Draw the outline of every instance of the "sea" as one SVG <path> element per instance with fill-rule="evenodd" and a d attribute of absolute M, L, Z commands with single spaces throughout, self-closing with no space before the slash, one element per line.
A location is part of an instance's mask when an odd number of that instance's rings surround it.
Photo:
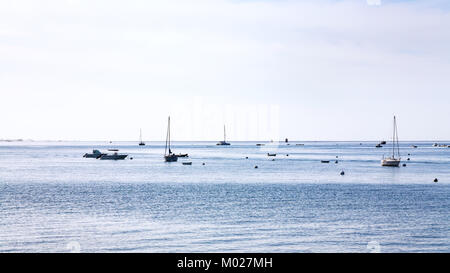
<path fill-rule="evenodd" d="M 400 142 L 401 167 L 381 167 L 380 160 L 393 152 L 390 143 L 381 148 L 375 148 L 376 142 L 231 142 L 231 146 L 216 146 L 214 142 L 174 142 L 171 147 L 174 153 L 188 153 L 189 157 L 170 163 L 163 162 L 164 142 L 147 142 L 145 146 L 138 146 L 138 142 L 52 142 L 25 141 L 21 142 L 0 142 L 0 252 L 240 252 L 450 252 L 450 148 L 432 146 L 433 142 Z M 94 149 L 104 152 L 112 148 L 129 155 L 125 160 L 111 161 L 82 157 Z"/>

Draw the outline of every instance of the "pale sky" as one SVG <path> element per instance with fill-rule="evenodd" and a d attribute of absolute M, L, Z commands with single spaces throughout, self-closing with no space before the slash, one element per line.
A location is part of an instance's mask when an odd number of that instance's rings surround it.
<path fill-rule="evenodd" d="M 174 140 L 221 140 L 225 122 L 229 140 L 263 140 L 288 138 L 292 140 L 373 140 L 388 139 L 392 133 L 392 115 L 397 114 L 400 140 L 450 140 L 450 1 L 324 0 L 280 1 L 195 0 L 133 1 L 92 0 L 50 1 L 0 0 L 0 139 L 12 138 L 66 140 L 138 140 L 140 127 L 146 140 L 164 140 L 167 116 L 172 116 L 172 135 Z"/>

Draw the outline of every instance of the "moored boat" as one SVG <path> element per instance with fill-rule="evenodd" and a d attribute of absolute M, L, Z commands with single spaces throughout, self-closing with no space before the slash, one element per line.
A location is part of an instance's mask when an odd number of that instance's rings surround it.
<path fill-rule="evenodd" d="M 108 154 L 104 154 L 98 159 L 103 160 L 123 160 L 129 155 L 125 154 L 119 154 L 118 151 L 120 150 L 116 149 L 110 149 L 107 151 L 112 151 L 113 153 Z"/>
<path fill-rule="evenodd" d="M 228 146 L 231 144 L 227 142 L 226 141 L 226 137 L 225 124 L 224 126 L 224 139 L 223 141 L 219 141 L 216 145 L 221 146 Z"/>
<path fill-rule="evenodd" d="M 392 155 L 388 158 L 384 158 L 380 161 L 382 166 L 393 167 L 399 167 L 401 161 L 398 137 L 397 126 L 396 122 L 396 118 L 394 115 L 394 127 L 393 131 L 392 148 Z M 396 151 L 397 153 L 397 158 L 396 155 Z"/>
<path fill-rule="evenodd" d="M 141 146 L 145 146 L 145 142 L 143 142 L 142 137 L 142 131 L 140 128 L 140 141 L 138 145 Z"/>
<path fill-rule="evenodd" d="M 171 144 L 170 137 L 170 115 L 168 118 L 168 125 L 166 139 L 165 151 L 164 156 L 165 162 L 174 162 L 178 161 L 178 157 L 176 154 L 172 153 L 170 145 Z"/>
<path fill-rule="evenodd" d="M 104 155 L 106 154 L 102 153 L 98 150 L 94 149 L 92 153 L 87 153 L 82 156 L 85 158 L 94 158 L 98 159 L 99 158 L 103 155 Z"/>

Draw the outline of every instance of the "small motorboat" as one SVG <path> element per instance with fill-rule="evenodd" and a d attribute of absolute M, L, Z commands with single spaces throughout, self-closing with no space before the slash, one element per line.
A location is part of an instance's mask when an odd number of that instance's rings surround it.
<path fill-rule="evenodd" d="M 330 163 L 330 161 L 328 160 L 321 160 L 321 163 Z"/>
<path fill-rule="evenodd" d="M 416 145 L 412 145 L 412 148 L 418 148 L 418 146 Z"/>
<path fill-rule="evenodd" d="M 437 144 L 439 143 L 435 143 L 431 146 L 436 147 L 440 146 Z"/>
<path fill-rule="evenodd" d="M 265 144 L 258 143 L 258 144 L 255 145 L 257 146 L 264 146 Z"/>
<path fill-rule="evenodd" d="M 380 144 L 382 145 L 386 145 L 388 143 L 385 141 L 381 141 Z"/>
<path fill-rule="evenodd" d="M 181 153 L 176 156 L 178 157 L 184 157 L 182 158 L 186 157 L 190 157 L 189 156 L 188 154 L 181 154 Z"/>
<path fill-rule="evenodd" d="M 84 155 L 82 156 L 85 158 L 95 158 L 97 159 L 106 154 L 102 153 L 98 150 L 95 149 L 91 152 L 93 153 L 87 153 Z"/>
<path fill-rule="evenodd" d="M 380 144 L 378 144 L 374 147 L 378 148 L 382 148 L 383 146 Z"/>
<path fill-rule="evenodd" d="M 192 162 L 182 162 L 183 165 L 192 165 Z"/>
<path fill-rule="evenodd" d="M 119 154 L 118 151 L 120 150 L 116 149 L 110 149 L 107 151 L 111 151 L 114 153 L 106 154 L 103 155 L 98 159 L 103 160 L 123 160 L 129 155 L 125 154 Z"/>
<path fill-rule="evenodd" d="M 267 153 L 267 156 L 275 156 L 278 154 L 274 153 Z"/>

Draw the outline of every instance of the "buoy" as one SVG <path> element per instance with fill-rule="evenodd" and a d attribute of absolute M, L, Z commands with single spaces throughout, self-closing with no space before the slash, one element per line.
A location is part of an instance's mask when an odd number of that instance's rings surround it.
<path fill-rule="evenodd" d="M 202 165 L 205 165 L 205 163 L 202 163 Z"/>
<path fill-rule="evenodd" d="M 410 158 L 407 158 L 408 161 L 410 161 Z"/>
<path fill-rule="evenodd" d="M 248 159 L 248 157 L 245 158 Z"/>
<path fill-rule="evenodd" d="M 338 161 L 338 160 L 336 160 L 335 162 L 337 165 Z"/>
<path fill-rule="evenodd" d="M 286 154 L 286 156 L 289 156 L 289 154 Z"/>
<path fill-rule="evenodd" d="M 259 167 L 257 165 L 253 168 L 257 169 Z"/>
<path fill-rule="evenodd" d="M 130 160 L 133 160 L 133 157 L 130 157 Z"/>
<path fill-rule="evenodd" d="M 275 159 L 272 159 L 272 161 L 275 161 Z"/>
<path fill-rule="evenodd" d="M 341 176 L 345 175 L 345 172 L 344 171 L 341 171 L 340 175 L 343 175 Z"/>
<path fill-rule="evenodd" d="M 435 177 L 434 182 L 437 183 L 438 181 L 437 177 L 436 179 Z"/>
<path fill-rule="evenodd" d="M 338 156 L 335 157 L 338 158 Z"/>
<path fill-rule="evenodd" d="M 403 167 L 406 167 L 406 164 L 403 164 Z"/>

